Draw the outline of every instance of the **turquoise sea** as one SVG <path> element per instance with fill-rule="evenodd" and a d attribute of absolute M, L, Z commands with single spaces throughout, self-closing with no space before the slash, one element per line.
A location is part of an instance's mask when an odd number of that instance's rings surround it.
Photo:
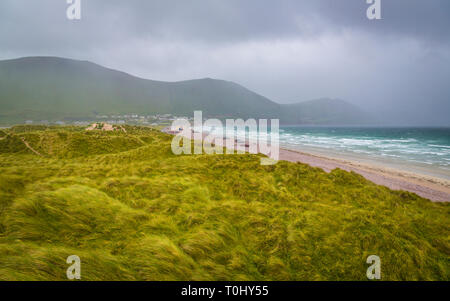
<path fill-rule="evenodd" d="M 317 153 L 337 157 L 356 159 L 409 171 L 432 175 L 442 178 L 450 179 L 450 128 L 412 128 L 400 127 L 396 128 L 380 127 L 366 127 L 361 128 L 351 127 L 315 127 L 291 126 L 280 128 L 280 145 L 292 149 Z"/>
<path fill-rule="evenodd" d="M 450 128 L 423 128 L 401 127 L 346 127 L 290 126 L 280 128 L 279 137 L 280 147 L 323 156 L 354 161 L 416 173 L 450 180 Z M 245 130 L 225 131 L 225 136 L 230 137 L 234 135 L 242 141 L 247 137 L 254 141 L 261 139 L 271 139 L 264 133 L 251 131 Z M 222 128 L 203 128 L 216 134 L 224 131 Z"/>

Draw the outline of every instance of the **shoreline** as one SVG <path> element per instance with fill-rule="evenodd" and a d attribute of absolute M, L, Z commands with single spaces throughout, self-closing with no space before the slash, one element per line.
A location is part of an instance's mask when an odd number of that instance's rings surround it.
<path fill-rule="evenodd" d="M 450 202 L 450 181 L 443 179 L 421 174 L 409 172 L 384 166 L 358 162 L 357 160 L 350 160 L 330 157 L 294 150 L 284 148 L 280 148 L 280 160 L 303 163 L 311 166 L 320 168 L 327 172 L 331 172 L 334 169 L 339 168 L 348 171 L 352 171 L 361 175 L 368 180 L 378 185 L 385 186 L 393 190 L 403 190 L 415 193 L 420 196 L 435 202 Z"/>
<path fill-rule="evenodd" d="M 422 197 L 430 200 L 434 202 L 450 202 L 450 180 L 435 177 L 401 170 L 388 167 L 381 164 L 372 164 L 359 162 L 357 159 L 344 159 L 331 156 L 280 147 L 279 160 L 289 161 L 294 163 L 299 162 L 314 167 L 320 168 L 328 173 L 337 168 L 348 171 L 352 171 L 359 174 L 373 183 L 387 187 L 393 190 L 402 190 L 412 192 Z M 226 138 L 215 140 L 215 144 L 225 147 L 226 143 Z M 239 143 L 246 144 L 242 141 L 238 141 L 238 146 L 234 149 L 241 149 L 248 152 L 248 147 L 243 146 L 239 147 Z M 192 136 L 193 132 L 181 134 L 187 138 L 193 140 Z M 170 132 L 167 128 L 163 128 L 163 132 L 173 135 L 180 133 Z M 203 132 L 203 139 L 209 134 Z"/>

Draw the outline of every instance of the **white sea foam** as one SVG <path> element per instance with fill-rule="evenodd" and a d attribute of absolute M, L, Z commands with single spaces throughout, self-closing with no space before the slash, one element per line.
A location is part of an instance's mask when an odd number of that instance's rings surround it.
<path fill-rule="evenodd" d="M 433 168 L 439 167 L 447 172 L 450 164 L 450 143 L 448 139 L 446 140 L 435 133 L 430 136 L 430 139 L 420 131 L 417 132 L 417 137 L 410 137 L 415 134 L 414 130 L 403 130 L 395 129 L 391 132 L 385 129 L 364 131 L 364 129 L 358 129 L 360 135 L 354 135 L 352 130 L 346 131 L 338 128 L 334 129 L 328 129 L 316 128 L 312 130 L 308 129 L 285 128 L 280 134 L 279 141 L 284 145 L 289 148 L 289 146 L 300 150 L 309 148 L 318 150 L 322 149 L 333 154 L 351 155 L 352 154 L 374 159 L 381 162 L 387 160 L 400 164 L 426 166 Z M 449 132 L 443 132 L 443 137 Z M 398 138 L 394 135 L 403 136 Z M 375 135 L 370 134 L 375 131 Z"/>

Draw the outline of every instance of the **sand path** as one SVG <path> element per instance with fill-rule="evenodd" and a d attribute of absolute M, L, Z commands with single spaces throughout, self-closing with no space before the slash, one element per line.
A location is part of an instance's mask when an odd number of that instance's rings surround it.
<path fill-rule="evenodd" d="M 34 153 L 39 156 L 43 157 L 42 154 L 41 154 L 32 148 L 26 141 L 22 136 L 21 139 L 23 143 L 24 143 L 26 147 L 32 151 Z"/>

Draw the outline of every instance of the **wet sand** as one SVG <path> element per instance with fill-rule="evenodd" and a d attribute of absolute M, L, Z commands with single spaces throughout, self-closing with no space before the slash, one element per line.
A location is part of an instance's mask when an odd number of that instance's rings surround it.
<path fill-rule="evenodd" d="M 385 186 L 393 190 L 402 190 L 415 193 L 420 196 L 436 202 L 450 202 L 450 181 L 448 180 L 420 174 L 408 172 L 390 168 L 385 166 L 365 163 L 361 162 L 356 159 L 352 160 L 337 158 L 295 150 L 280 148 L 279 159 L 291 162 L 299 162 L 323 169 L 324 171 L 329 172 L 337 168 L 348 171 L 352 171 L 361 175 L 376 184 Z M 235 140 L 240 144 L 234 149 L 249 151 L 248 144 Z M 215 144 L 222 146 L 226 145 L 226 139 L 216 139 Z M 191 139 L 193 133 L 182 134 Z M 207 133 L 203 133 L 203 138 L 207 137 Z M 167 133 L 167 129 L 162 130 Z M 169 134 L 177 134 L 173 132 Z"/>

